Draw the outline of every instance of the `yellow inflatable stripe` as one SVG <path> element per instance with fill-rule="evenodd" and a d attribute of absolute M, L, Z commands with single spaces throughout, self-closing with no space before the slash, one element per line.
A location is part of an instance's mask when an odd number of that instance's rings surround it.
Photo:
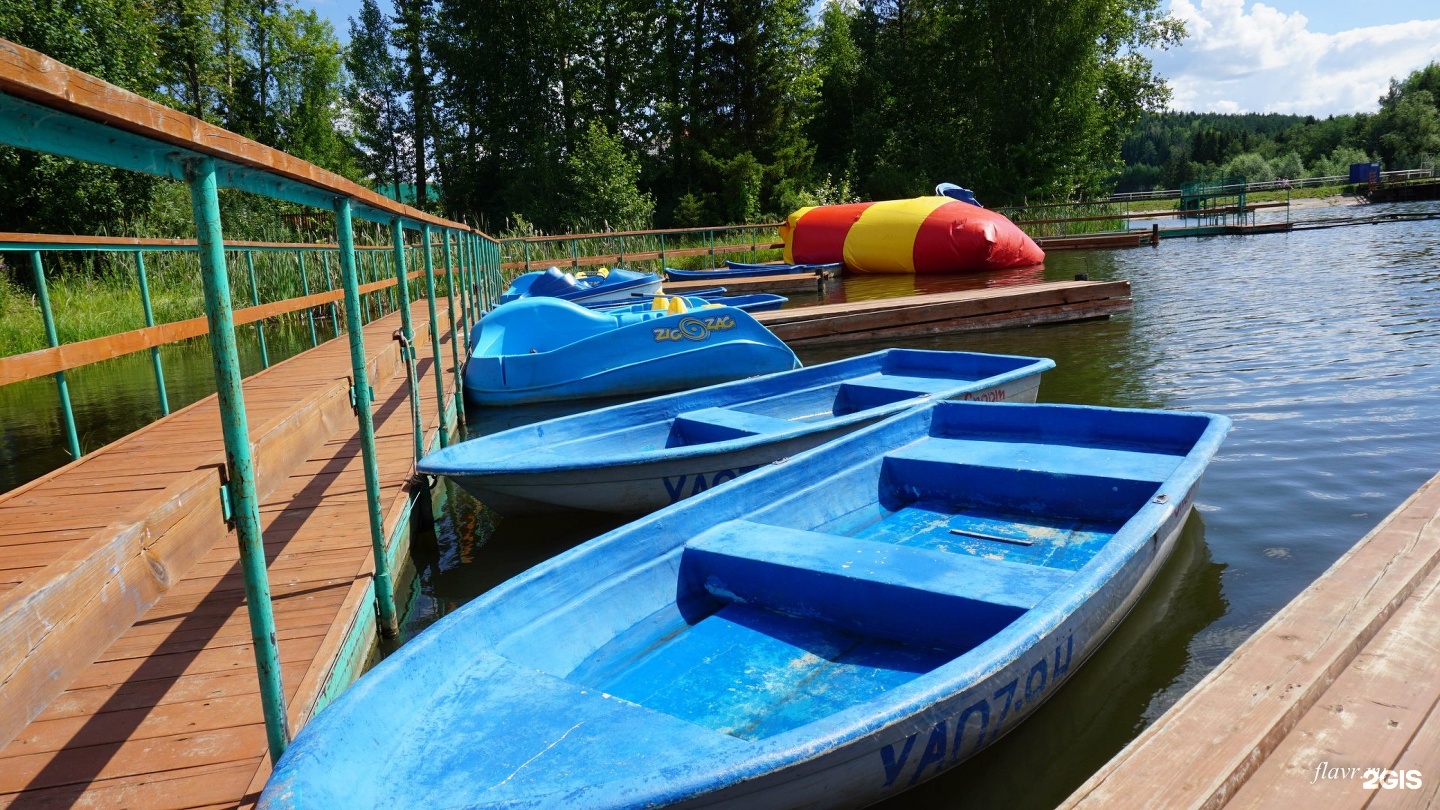
<path fill-rule="evenodd" d="M 949 197 L 934 196 L 919 198 L 878 202 L 866 209 L 847 234 L 844 247 L 844 262 L 846 267 L 864 273 L 911 274 L 915 272 L 913 253 L 915 238 L 926 217 L 938 208 L 952 201 Z"/>

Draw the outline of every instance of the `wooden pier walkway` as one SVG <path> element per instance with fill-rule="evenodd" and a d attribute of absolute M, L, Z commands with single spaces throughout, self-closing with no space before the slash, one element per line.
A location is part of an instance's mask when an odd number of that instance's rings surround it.
<path fill-rule="evenodd" d="M 0 807 L 140 807 L 156 809 L 253 804 L 270 768 L 235 533 L 225 524 L 219 491 L 225 457 L 214 395 L 0 498 L 0 679 L 6 699 L 0 702 L 0 750 Z M 257 487 L 291 729 L 296 728 L 359 674 L 375 638 L 371 543 L 359 439 L 348 391 L 349 349 L 342 336 L 246 379 L 244 387 L 257 471 Z M 392 563 L 406 555 L 411 507 L 426 490 L 412 486 L 414 435 L 406 370 L 392 333 L 401 325 L 398 312 L 365 326 L 386 530 Z M 426 445 L 433 441 L 438 422 L 426 303 L 413 305 L 422 414 L 429 421 Z M 450 349 L 443 345 L 441 374 L 454 391 Z"/>
<path fill-rule="evenodd" d="M 1425 808 L 1440 805 L 1440 573 L 1440 478 L 1437 474 L 1069 798 L 1062 806 L 1076 810 L 1136 806 L 1138 797 L 1150 808 Z M 1384 777 L 1380 771 L 1414 772 Z"/>
<path fill-rule="evenodd" d="M 686 294 L 693 291 L 718 287 L 724 287 L 729 294 L 755 293 L 763 292 L 774 293 L 818 293 L 824 284 L 824 278 L 818 274 L 797 273 L 793 274 L 766 275 L 720 278 L 709 280 L 667 281 L 663 285 L 665 292 L 675 294 Z"/>
<path fill-rule="evenodd" d="M 1129 281 L 1066 281 L 819 305 L 758 313 L 755 318 L 792 346 L 857 342 L 1058 323 L 1099 318 L 1130 310 L 1132 303 Z"/>

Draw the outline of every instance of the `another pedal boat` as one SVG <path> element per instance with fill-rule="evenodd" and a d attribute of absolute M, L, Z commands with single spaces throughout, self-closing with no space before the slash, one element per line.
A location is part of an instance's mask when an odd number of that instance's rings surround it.
<path fill-rule="evenodd" d="M 535 296 L 500 305 L 482 318 L 471 333 L 471 353 L 463 372 L 465 397 L 476 405 L 491 406 L 603 397 L 628 396 L 681 390 L 799 367 L 800 363 L 786 344 L 741 309 L 719 306 L 690 310 L 682 299 L 662 299 L 662 309 L 612 312 L 595 311 L 562 299 Z"/>

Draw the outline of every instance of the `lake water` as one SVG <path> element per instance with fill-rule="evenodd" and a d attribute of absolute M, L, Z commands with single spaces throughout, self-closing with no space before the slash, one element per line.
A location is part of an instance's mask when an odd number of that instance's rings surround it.
<path fill-rule="evenodd" d="M 865 277 L 831 284 L 831 299 L 856 299 L 1071 278 L 1129 279 L 1134 289 L 1134 312 L 1103 321 L 909 341 L 897 345 L 1049 356 L 1058 363 L 1041 384 L 1040 401 L 1212 411 L 1232 416 L 1235 427 L 1208 472 L 1182 543 L 1154 586 L 1108 643 L 1031 719 L 975 759 L 905 795 L 892 806 L 1050 808 L 1136 735 L 1440 467 L 1440 221 L 1396 223 L 1262 236 L 1164 240 L 1159 248 L 1052 253 L 1044 269 L 955 278 Z M 496 522 L 467 496 L 451 488 L 433 535 L 414 544 L 419 575 L 404 630 L 409 636 L 506 578 L 621 523 L 604 515 Z M 141 353 L 75 372 L 70 383 L 87 451 L 141 426 L 158 414 L 148 355 Z M 39 380 L 0 389 L 0 492 L 65 462 L 53 382 Z M 173 408 L 212 392 L 208 348 L 202 339 L 163 349 Z M 1293 211 L 1296 221 L 1394 213 L 1440 213 L 1440 203 Z M 266 331 L 272 363 L 308 347 L 308 331 L 295 325 Z M 807 364 L 874 350 L 867 345 L 800 353 Z M 246 373 L 260 369 L 253 328 L 240 341 Z"/>
<path fill-rule="evenodd" d="M 1159 248 L 1051 253 L 1044 270 L 944 279 L 919 279 L 920 292 L 1052 279 L 1129 279 L 1134 290 L 1134 312 L 1103 321 L 907 341 L 896 345 L 1048 356 L 1058 364 L 1041 383 L 1040 401 L 1212 411 L 1233 417 L 1234 429 L 1206 475 L 1182 542 L 1155 585 L 1111 639 L 1036 715 L 978 757 L 900 797 L 892 807 L 1052 808 L 1440 468 L 1440 222 L 1409 222 L 1274 235 L 1165 240 Z M 410 635 L 492 586 L 542 560 L 620 524 L 618 519 L 578 515 L 550 520 L 494 521 L 466 495 L 452 488 L 433 541 L 416 544 L 421 575 L 405 630 Z M 851 300 L 916 293 L 911 277 L 848 278 L 831 292 Z M 1395 211 L 1440 212 L 1439 204 L 1304 211 L 1305 219 Z M 800 353 L 807 365 L 875 349 L 869 345 Z"/>

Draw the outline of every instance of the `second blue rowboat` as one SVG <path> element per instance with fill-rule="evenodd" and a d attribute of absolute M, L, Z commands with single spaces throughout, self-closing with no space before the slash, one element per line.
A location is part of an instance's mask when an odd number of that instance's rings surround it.
<path fill-rule="evenodd" d="M 775 294 L 759 293 L 742 295 L 726 296 L 722 287 L 719 293 L 688 294 L 683 296 L 658 296 L 648 303 L 631 301 L 606 302 L 597 304 L 586 304 L 588 308 L 606 310 L 642 308 L 656 308 L 656 299 L 662 302 L 671 297 L 682 297 L 691 310 L 709 305 L 734 307 L 748 312 L 772 311 L 782 308 L 789 298 Z"/>
<path fill-rule="evenodd" d="M 730 307 L 709 307 L 690 311 L 683 301 L 673 301 L 670 309 L 609 312 L 595 311 L 559 298 L 533 297 L 502 304 L 484 316 L 471 333 L 471 353 L 463 372 L 465 398 L 476 405 L 491 406 L 658 393 L 691 388 L 799 367 L 799 361 L 788 347 L 746 312 Z"/>
<path fill-rule="evenodd" d="M 1066 684 L 1130 611 L 1169 555 L 1191 508 L 1198 481 L 1229 426 L 1225 416 L 1070 406 L 945 402 L 908 412 L 589 541 L 480 596 L 390 655 L 303 728 L 276 767 L 259 802 L 262 810 L 303 807 L 810 808 L 864 807 L 937 776 L 1012 730 Z"/>
<path fill-rule="evenodd" d="M 892 349 L 835 362 L 626 404 L 524 426 L 452 446 L 425 457 L 417 468 L 424 473 L 449 477 L 495 511 L 510 515 L 552 511 L 557 507 L 634 514 L 652 511 L 925 402 L 949 399 L 1016 402 L 1034 402 L 1042 373 L 1055 365 L 1050 359 L 962 352 Z"/>
<path fill-rule="evenodd" d="M 553 297 L 585 304 L 634 301 L 636 296 L 653 295 L 661 291 L 662 279 L 656 274 L 630 271 L 619 268 L 608 269 L 602 268 L 593 273 L 582 273 L 579 277 L 552 267 L 546 270 L 527 273 L 515 278 L 501 296 L 500 303 L 507 303 L 529 297 Z"/>
<path fill-rule="evenodd" d="M 822 272 L 838 272 L 842 265 L 837 264 L 811 264 L 807 265 L 775 264 L 746 264 L 727 262 L 727 268 L 721 269 L 691 271 L 665 268 L 664 273 L 669 280 L 676 281 L 709 280 L 743 277 L 757 277 L 771 275 L 812 274 Z"/>

